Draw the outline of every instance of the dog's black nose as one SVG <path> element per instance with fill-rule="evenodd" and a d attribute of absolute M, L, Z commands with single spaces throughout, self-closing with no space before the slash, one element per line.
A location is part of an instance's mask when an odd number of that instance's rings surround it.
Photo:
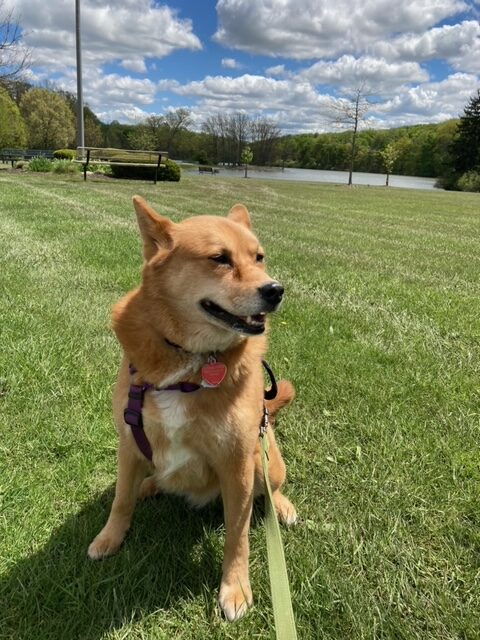
<path fill-rule="evenodd" d="M 275 282 L 270 282 L 262 286 L 258 289 L 259 293 L 263 300 L 273 307 L 275 307 L 281 302 L 283 295 L 284 291 L 284 287 L 279 283 L 274 281 Z"/>

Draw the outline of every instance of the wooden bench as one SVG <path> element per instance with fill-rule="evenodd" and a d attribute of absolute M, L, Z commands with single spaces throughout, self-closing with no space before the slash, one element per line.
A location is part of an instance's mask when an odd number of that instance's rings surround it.
<path fill-rule="evenodd" d="M 0 160 L 4 163 L 10 162 L 13 168 L 15 162 L 19 160 L 30 160 L 36 157 L 44 157 L 49 159 L 53 159 L 53 150 L 35 149 L 2 149 L 0 152 Z"/>
<path fill-rule="evenodd" d="M 131 150 L 111 148 L 85 147 L 77 147 L 77 157 L 74 161 L 82 164 L 83 169 L 84 181 L 86 181 L 87 170 L 89 164 L 129 166 L 149 166 L 154 167 L 154 184 L 157 184 L 159 167 L 164 165 L 168 157 L 168 153 L 164 151 Z"/>
<path fill-rule="evenodd" d="M 209 173 L 214 174 L 219 173 L 219 170 L 213 167 L 209 166 L 203 166 L 201 165 L 198 167 L 199 173 Z"/>

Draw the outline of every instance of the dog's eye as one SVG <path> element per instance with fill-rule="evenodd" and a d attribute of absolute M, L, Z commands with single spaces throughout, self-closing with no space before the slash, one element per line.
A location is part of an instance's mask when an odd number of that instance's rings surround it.
<path fill-rule="evenodd" d="M 256 256 L 256 262 L 259 263 L 263 263 L 264 261 L 264 255 L 260 253 L 259 252 Z"/>
<path fill-rule="evenodd" d="M 231 260 L 228 254 L 224 253 L 222 253 L 210 257 L 210 261 L 211 260 L 219 264 L 226 265 L 231 265 Z"/>

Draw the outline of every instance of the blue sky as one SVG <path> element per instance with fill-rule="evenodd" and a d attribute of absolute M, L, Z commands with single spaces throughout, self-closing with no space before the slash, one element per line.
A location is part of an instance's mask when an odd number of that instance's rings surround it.
<path fill-rule="evenodd" d="M 345 0 L 257 0 L 171 0 L 163 3 L 150 0 L 81 0 L 84 92 L 87 103 L 103 121 L 139 122 L 148 116 L 181 107 L 190 108 L 197 128 L 210 114 L 241 112 L 273 120 L 285 132 L 334 130 L 335 106 L 362 85 L 373 104 L 367 115 L 367 126 L 384 127 L 439 121 L 458 116 L 480 84 L 480 0 L 403 0 L 398 4 L 387 0 L 365 0 L 361 3 Z M 3 0 L 15 9 L 33 59 L 28 79 L 39 85 L 52 81 L 60 88 L 76 92 L 74 0 Z"/>

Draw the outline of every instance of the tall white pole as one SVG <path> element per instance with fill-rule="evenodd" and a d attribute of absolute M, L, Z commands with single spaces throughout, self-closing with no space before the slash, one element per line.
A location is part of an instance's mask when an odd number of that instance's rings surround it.
<path fill-rule="evenodd" d="M 83 99 L 82 76 L 81 44 L 80 15 L 80 0 L 75 0 L 76 39 L 76 60 L 77 82 L 77 147 L 85 147 L 84 134 L 84 116 Z"/>

